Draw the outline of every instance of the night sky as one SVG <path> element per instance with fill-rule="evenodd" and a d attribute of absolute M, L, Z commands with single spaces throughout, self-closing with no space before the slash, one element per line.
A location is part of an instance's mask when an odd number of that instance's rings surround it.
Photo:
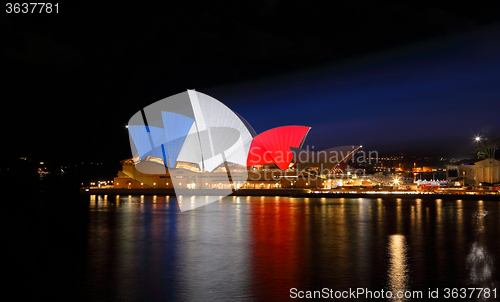
<path fill-rule="evenodd" d="M 216 4 L 212 1 L 175 3 L 170 1 L 158 6 L 145 5 L 104 7 L 84 3 L 59 5 L 59 14 L 0 14 L 4 141 L 2 150 L 6 155 L 45 157 L 51 159 L 87 159 L 117 161 L 130 156 L 128 134 L 124 126 L 132 115 L 145 106 L 186 89 L 195 89 L 215 97 L 246 118 L 258 133 L 283 125 L 304 125 L 312 127 L 306 142 L 317 150 L 347 144 L 362 144 L 365 150 L 376 150 L 383 154 L 416 154 L 469 157 L 474 137 L 485 124 L 500 127 L 500 12 L 494 8 L 465 1 L 421 4 L 417 6 L 401 3 L 309 1 L 229 1 Z"/>

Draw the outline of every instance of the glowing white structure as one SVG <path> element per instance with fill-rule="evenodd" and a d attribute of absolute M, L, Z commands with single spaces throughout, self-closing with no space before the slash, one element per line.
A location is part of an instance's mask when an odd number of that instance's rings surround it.
<path fill-rule="evenodd" d="M 246 166 L 248 154 L 253 138 L 253 129 L 235 113 L 216 99 L 202 93 L 191 90 L 160 100 L 146 107 L 132 116 L 128 124 L 131 148 L 137 171 L 148 174 L 166 174 L 166 167 L 175 168 L 179 162 L 184 162 L 196 164 L 202 172 L 211 172 L 227 162 L 234 163 L 244 167 Z M 141 165 L 140 163 L 147 155 L 158 159 L 158 165 Z M 181 195 L 186 184 L 172 182 L 177 196 Z M 228 175 L 227 184 L 231 183 L 231 168 L 225 164 Z M 228 189 L 228 192 L 219 192 L 220 195 L 228 195 L 232 193 L 232 189 Z M 204 204 L 214 201 L 205 199 Z M 217 198 L 219 196 L 210 196 L 210 199 Z M 238 172 L 241 179 L 241 171 Z"/>
<path fill-rule="evenodd" d="M 202 171 L 211 172 L 225 161 L 246 166 L 246 160 L 253 137 L 251 132 L 237 114 L 216 99 L 202 93 L 192 90 L 163 99 L 144 108 L 143 112 L 139 111 L 130 119 L 128 126 L 133 157 L 137 159 L 143 159 L 147 155 L 163 159 L 165 166 L 174 168 L 178 161 L 198 164 Z"/>

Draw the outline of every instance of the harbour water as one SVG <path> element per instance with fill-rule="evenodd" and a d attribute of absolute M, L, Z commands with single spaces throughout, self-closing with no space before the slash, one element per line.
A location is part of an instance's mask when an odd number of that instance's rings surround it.
<path fill-rule="evenodd" d="M 11 261 L 6 261 L 10 288 L 21 298 L 47 297 L 77 301 L 280 301 L 310 294 L 328 295 L 343 301 L 443 301 L 448 289 L 458 288 L 458 296 L 450 301 L 498 301 L 500 297 L 500 205 L 499 201 L 375 198 L 226 197 L 219 201 L 187 212 L 179 212 L 175 198 L 163 196 L 92 196 L 73 202 L 79 206 L 37 204 L 34 210 L 12 209 L 4 214 L 5 227 L 22 229 L 16 235 L 2 237 Z M 461 288 L 488 288 L 490 295 L 470 296 L 459 298 Z M 409 294 L 401 299 L 375 295 L 388 292 Z M 364 295 L 352 296 L 352 290 L 373 292 L 371 297 Z M 439 297 L 432 299 L 428 296 L 437 290 Z M 15 225 L 16 217 L 25 224 Z"/>

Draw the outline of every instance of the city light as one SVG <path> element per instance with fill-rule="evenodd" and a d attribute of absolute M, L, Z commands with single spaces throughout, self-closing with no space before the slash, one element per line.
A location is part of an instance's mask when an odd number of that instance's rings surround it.
<path fill-rule="evenodd" d="M 481 139 L 481 137 L 477 136 L 475 138 L 476 141 L 480 141 Z"/>

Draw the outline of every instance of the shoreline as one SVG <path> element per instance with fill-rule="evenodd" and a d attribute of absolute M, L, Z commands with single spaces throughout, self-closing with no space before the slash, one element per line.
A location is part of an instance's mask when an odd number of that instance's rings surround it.
<path fill-rule="evenodd" d="M 365 192 L 359 191 L 355 192 L 352 190 L 348 192 L 325 190 L 297 189 L 240 189 L 228 196 L 272 196 L 293 197 L 316 198 L 388 198 L 430 198 L 464 200 L 479 200 L 500 201 L 500 194 L 485 194 L 490 192 L 478 192 L 481 194 L 467 194 L 466 192 L 459 194 L 424 192 L 405 191 L 401 192 L 395 191 L 375 193 L 374 191 Z M 148 188 L 142 189 L 125 189 L 103 188 L 80 188 L 80 195 L 155 195 L 176 196 L 174 189 L 152 189 Z M 217 196 L 217 190 L 208 190 L 185 190 L 185 195 L 202 195 Z"/>

